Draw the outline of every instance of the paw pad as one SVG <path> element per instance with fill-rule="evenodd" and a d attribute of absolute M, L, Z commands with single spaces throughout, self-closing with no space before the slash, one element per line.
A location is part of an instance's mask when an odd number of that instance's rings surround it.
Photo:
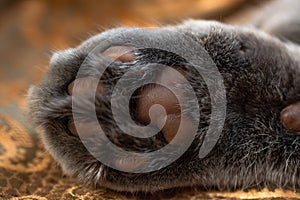
<path fill-rule="evenodd" d="M 117 60 L 123 62 L 128 62 L 132 61 L 136 59 L 136 56 L 134 52 L 134 48 L 133 47 L 125 46 L 112 46 L 103 52 L 103 55 L 110 58 L 114 60 Z"/>
<path fill-rule="evenodd" d="M 282 123 L 285 128 L 291 131 L 295 132 L 299 132 L 300 130 L 300 102 L 293 104 L 287 107 L 281 112 L 281 117 L 280 115 L 281 121 Z"/>
<path fill-rule="evenodd" d="M 179 104 L 177 97 L 183 100 L 184 94 L 184 89 L 182 88 L 183 80 L 182 78 L 178 78 L 178 72 L 186 79 L 186 73 L 180 68 L 173 65 L 172 69 L 166 68 L 160 73 L 156 80 L 157 84 L 149 84 L 142 87 L 137 91 L 135 106 L 135 116 L 136 120 L 143 124 L 149 124 L 153 119 L 155 125 L 161 130 L 166 141 L 169 142 L 173 139 L 179 130 L 181 121 L 181 131 L 188 134 L 192 126 L 187 117 L 182 115 L 182 110 Z M 93 77 L 82 77 L 84 78 L 79 78 L 69 84 L 67 90 L 69 95 L 81 95 L 83 96 L 89 94 L 89 89 L 97 87 L 96 93 L 103 96 L 106 88 L 104 84 Z M 123 62 L 130 62 L 136 60 L 135 48 L 127 46 L 113 46 L 102 52 L 105 57 Z M 78 125 L 86 127 L 86 136 L 93 132 L 93 127 L 98 125 L 92 124 L 86 123 L 75 123 Z M 74 121 L 70 120 L 68 124 L 68 129 L 73 135 L 78 136 Z M 157 103 L 165 109 L 166 113 L 159 109 L 153 109 Z M 77 88 L 74 87 L 76 81 Z M 172 91 L 176 91 L 177 96 Z M 150 116 L 150 108 L 151 110 L 151 119 Z"/>

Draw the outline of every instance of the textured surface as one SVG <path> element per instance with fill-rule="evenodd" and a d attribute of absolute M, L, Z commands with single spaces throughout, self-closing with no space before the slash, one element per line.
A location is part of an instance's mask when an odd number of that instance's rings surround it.
<path fill-rule="evenodd" d="M 79 1 L 73 1 L 72 5 L 67 1 L 55 1 L 51 4 L 46 1 L 19 1 L 15 3 L 7 1 L 0 5 L 0 122 L 0 199 L 118 199 L 213 199 L 224 198 L 228 199 L 295 198 L 300 198 L 297 194 L 288 191 L 284 192 L 279 190 L 272 191 L 226 192 L 204 192 L 199 189 L 172 190 L 154 194 L 129 194 L 119 193 L 101 188 L 95 189 L 84 187 L 73 178 L 64 176 L 60 169 L 44 149 L 36 130 L 32 129 L 29 125 L 30 119 L 26 120 L 23 115 L 25 104 L 25 95 L 29 85 L 37 83 L 45 71 L 51 50 L 61 49 L 78 44 L 80 40 L 88 37 L 87 31 L 92 30 L 98 32 L 97 28 L 110 25 L 114 23 L 130 25 L 140 25 L 147 26 L 154 23 L 141 19 L 137 20 L 139 10 L 129 4 L 120 5 L 117 9 L 107 2 L 100 5 L 93 5 L 92 1 L 88 6 Z M 156 10 L 146 3 L 140 6 L 141 10 L 145 9 L 149 13 L 153 12 L 160 19 L 167 21 L 189 16 L 201 16 L 211 14 L 220 8 L 235 5 L 236 1 L 219 1 L 223 4 L 210 5 L 209 1 L 197 1 L 199 6 L 194 6 L 190 13 L 175 16 L 176 10 L 184 1 L 178 1 L 178 5 L 170 6 L 170 1 L 164 0 L 165 5 L 170 9 L 168 13 Z M 113 15 L 116 19 L 113 23 L 110 19 Z M 118 0 L 113 1 L 120 4 Z M 126 8 L 126 12 L 121 9 Z"/>

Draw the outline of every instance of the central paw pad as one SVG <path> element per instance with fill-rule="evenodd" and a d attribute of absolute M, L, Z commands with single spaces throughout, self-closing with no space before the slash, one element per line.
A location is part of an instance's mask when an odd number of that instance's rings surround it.
<path fill-rule="evenodd" d="M 150 84 L 140 87 L 135 93 L 135 107 L 130 109 L 134 111 L 134 117 L 137 122 L 146 125 L 150 123 L 152 118 L 154 125 L 160 129 L 166 141 L 170 142 L 174 137 L 178 131 L 181 122 L 181 129 L 188 134 L 190 130 L 191 124 L 187 117 L 182 115 L 182 111 L 178 97 L 182 102 L 184 99 L 184 90 L 182 87 L 183 82 L 182 78 L 186 78 L 186 73 L 178 67 L 172 67 L 172 69 L 168 68 L 162 70 L 156 79 L 158 84 Z M 105 95 L 107 88 L 105 84 L 93 77 L 83 77 L 75 80 L 70 83 L 67 88 L 68 95 L 75 95 L 84 96 L 90 93 L 89 92 L 90 88 L 96 88 L 96 95 Z M 103 52 L 104 56 L 110 59 L 124 63 L 134 61 L 137 57 L 134 47 L 122 46 L 112 46 Z M 93 132 L 93 127 L 98 125 L 94 123 L 84 122 L 78 122 L 77 125 L 82 126 L 80 130 L 86 130 L 85 135 L 89 135 L 89 132 Z M 70 120 L 68 124 L 68 129 L 73 135 L 78 136 L 78 133 L 74 121 Z M 164 111 L 161 109 L 156 109 L 155 105 L 157 104 L 163 107 Z M 178 77 L 178 72 L 183 77 Z M 176 91 L 177 95 L 176 95 L 171 91 Z M 75 82 L 76 80 L 76 88 L 74 88 Z"/>

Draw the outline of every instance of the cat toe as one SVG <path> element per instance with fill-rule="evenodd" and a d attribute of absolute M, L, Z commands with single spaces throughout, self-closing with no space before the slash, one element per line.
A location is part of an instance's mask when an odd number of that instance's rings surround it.
<path fill-rule="evenodd" d="M 109 57 L 109 58 L 123 62 L 130 62 L 136 59 L 135 49 L 134 47 L 126 46 L 113 46 L 111 47 L 110 47 L 103 52 L 103 54 L 105 57 Z"/>

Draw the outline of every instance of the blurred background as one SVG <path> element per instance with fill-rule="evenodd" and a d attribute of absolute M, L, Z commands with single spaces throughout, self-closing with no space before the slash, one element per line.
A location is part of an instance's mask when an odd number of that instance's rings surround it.
<path fill-rule="evenodd" d="M 0 91 L 0 105 L 13 100 L 22 103 L 25 99 L 20 97 L 26 93 L 26 89 L 30 83 L 37 83 L 46 69 L 48 61 L 53 51 L 75 46 L 92 35 L 100 32 L 106 29 L 118 26 L 158 26 L 166 24 L 173 24 L 178 23 L 185 19 L 191 18 L 202 19 L 214 19 L 222 21 L 226 21 L 230 17 L 236 21 L 242 22 L 246 17 L 243 15 L 233 18 L 234 14 L 243 10 L 258 6 L 260 1 L 256 0 L 90 0 L 88 1 L 80 0 L 0 0 Z"/>
<path fill-rule="evenodd" d="M 72 199 L 92 199 L 104 197 L 100 199 L 126 199 L 120 194 L 101 189 L 92 190 L 81 185 L 74 179 L 70 177 L 64 177 L 61 170 L 45 151 L 36 132 L 31 127 L 23 115 L 28 87 L 39 82 L 47 68 L 50 57 L 54 51 L 76 46 L 84 40 L 91 36 L 107 29 L 119 26 L 140 26 L 145 27 L 162 26 L 168 24 L 175 24 L 189 18 L 200 19 L 212 19 L 235 24 L 241 24 L 249 20 L 258 6 L 267 2 L 256 0 L 0 0 L 0 198 L 21 197 L 25 199 Z M 181 198 L 206 199 L 218 195 L 224 198 L 225 193 L 204 194 L 193 191 L 189 193 L 182 193 L 178 191 L 167 194 L 168 198 L 173 195 L 174 199 Z M 227 197 L 238 197 L 241 193 L 227 195 Z M 260 197 L 255 192 L 253 197 Z M 246 193 L 247 198 L 252 194 Z"/>

